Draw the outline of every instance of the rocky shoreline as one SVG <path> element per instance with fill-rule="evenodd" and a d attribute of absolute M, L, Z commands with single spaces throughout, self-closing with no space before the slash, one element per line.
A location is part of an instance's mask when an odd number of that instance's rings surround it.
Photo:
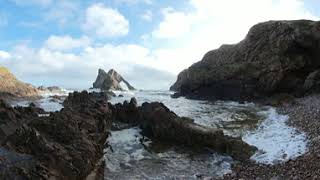
<path fill-rule="evenodd" d="M 308 152 L 305 154 L 293 160 L 279 164 L 275 165 L 268 165 L 258 164 L 249 161 L 236 164 L 233 167 L 233 173 L 227 175 L 222 179 L 293 179 L 320 179 L 320 109 L 319 111 L 320 103 L 320 94 L 314 95 L 309 95 L 305 97 L 295 99 L 288 103 L 281 104 L 278 109 L 281 113 L 289 115 L 289 119 L 288 124 L 302 132 L 306 133 L 308 141 Z"/>
<path fill-rule="evenodd" d="M 107 139 L 114 123 L 118 122 L 127 124 L 124 128 L 129 128 L 137 126 L 141 128 L 143 136 L 160 141 L 193 148 L 203 148 L 207 147 L 223 154 L 227 154 L 240 161 L 244 161 L 254 154 L 256 148 L 247 144 L 239 138 L 236 138 L 225 135 L 222 130 L 203 126 L 195 124 L 192 119 L 180 117 L 168 109 L 164 104 L 156 102 L 150 103 L 144 103 L 139 107 L 135 98 L 132 98 L 130 102 L 119 103 L 114 105 L 108 102 L 108 98 L 105 93 L 89 93 L 84 91 L 78 92 L 70 93 L 63 103 L 64 107 L 62 110 L 49 113 L 31 103 L 28 107 L 11 107 L 2 100 L 0 104 L 0 132 L 1 136 L 0 141 L 1 145 L 0 150 L 2 150 L 0 165 L 0 178 L 23 179 L 48 179 L 52 178 L 61 179 L 103 179 L 103 166 L 104 164 L 102 160 L 104 149 L 108 147 Z"/>

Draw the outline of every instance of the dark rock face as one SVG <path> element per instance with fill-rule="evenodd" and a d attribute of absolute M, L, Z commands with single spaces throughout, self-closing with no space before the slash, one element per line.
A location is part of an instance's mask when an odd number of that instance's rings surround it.
<path fill-rule="evenodd" d="M 219 49 L 208 52 L 201 61 L 193 65 L 179 74 L 177 81 L 170 89 L 190 98 L 207 99 L 213 100 L 217 99 L 240 100 L 251 100 L 279 93 L 287 93 L 295 95 L 301 95 L 313 89 L 319 83 L 317 73 L 320 68 L 320 22 L 309 21 L 305 20 L 299 20 L 295 21 L 271 21 L 258 24 L 251 28 L 246 38 L 238 44 L 232 45 L 223 45 Z"/>
<path fill-rule="evenodd" d="M 113 90 L 120 90 L 120 91 L 124 90 L 123 87 L 121 87 L 120 83 L 123 82 L 127 86 L 129 90 L 135 90 L 135 88 L 129 83 L 118 73 L 115 70 L 111 69 L 107 74 L 104 70 L 100 69 L 99 68 L 98 75 L 98 76 L 96 80 L 93 84 L 93 88 L 95 88 L 103 90 L 108 90 L 106 91 Z"/>
<path fill-rule="evenodd" d="M 113 110 L 114 114 L 114 122 L 119 121 L 123 123 L 128 123 L 134 126 L 139 126 L 143 130 L 143 134 L 149 138 L 182 145 L 199 148 L 207 147 L 222 153 L 226 153 L 239 160 L 247 160 L 252 156 L 256 149 L 256 148 L 249 145 L 242 141 L 241 139 L 225 136 L 222 130 L 215 129 L 202 126 L 195 124 L 192 119 L 177 116 L 177 115 L 161 103 L 153 102 L 155 103 L 145 103 L 141 106 L 137 107 L 136 99 L 132 98 L 129 104 L 126 100 L 123 104 L 116 104 Z"/>
<path fill-rule="evenodd" d="M 48 179 L 52 178 L 61 179 L 85 179 L 96 167 L 103 155 L 104 144 L 107 138 L 111 123 L 111 112 L 106 101 L 90 95 L 86 92 L 71 94 L 64 103 L 66 107 L 59 112 L 52 113 L 48 116 L 43 116 L 39 117 L 39 114 L 44 112 L 31 106 L 27 108 L 12 108 L 1 104 L 0 110 L 4 120 L 3 124 L 6 125 L 16 121 L 21 121 L 15 127 L 15 131 L 5 132 L 1 143 L 4 148 L 19 157 L 27 155 L 28 158 L 26 162 L 29 166 L 24 166 L 17 164 L 13 168 L 20 170 L 13 174 L 10 168 L 0 168 L 0 177 L 7 178 L 7 174 L 11 172 L 11 177 L 15 178 L 30 179 Z M 4 155 L 4 158 L 10 161 L 11 157 Z M 0 167 L 2 166 L 0 161 Z"/>
<path fill-rule="evenodd" d="M 146 135 L 150 137 L 166 141 L 194 147 L 207 147 L 222 153 L 226 153 L 230 155 L 234 158 L 240 160 L 247 160 L 253 155 L 256 150 L 256 148 L 249 145 L 242 141 L 241 139 L 225 136 L 222 130 L 210 128 L 195 124 L 192 119 L 187 118 L 178 116 L 161 103 L 145 103 L 139 108 L 141 115 L 141 120 L 140 125 Z"/>

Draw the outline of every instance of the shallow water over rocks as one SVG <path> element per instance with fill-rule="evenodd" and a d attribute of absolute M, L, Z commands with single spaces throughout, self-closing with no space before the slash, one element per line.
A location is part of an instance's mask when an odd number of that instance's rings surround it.
<path fill-rule="evenodd" d="M 302 133 L 297 132 L 294 128 L 287 126 L 286 123 L 289 117 L 285 115 L 278 114 L 275 108 L 262 106 L 251 103 L 242 103 L 223 101 L 211 102 L 192 100 L 186 99 L 182 97 L 177 99 L 171 99 L 172 92 L 168 91 L 130 91 L 128 92 L 114 92 L 118 95 L 110 100 L 113 104 L 127 100 L 128 101 L 135 96 L 140 106 L 144 102 L 151 102 L 158 101 L 163 103 L 171 110 L 180 116 L 190 117 L 194 119 L 196 123 L 206 126 L 223 129 L 224 133 L 228 135 L 242 137 L 244 141 L 255 146 L 260 150 L 250 158 L 258 163 L 271 164 L 282 162 L 299 156 L 307 151 L 307 145 L 306 136 Z M 208 149 L 197 149 L 197 150 L 154 142 L 153 142 L 140 135 L 140 128 L 132 128 L 119 131 L 113 131 L 111 137 L 107 140 L 113 149 L 105 149 L 106 153 L 105 157 L 106 163 L 106 179 L 192 179 L 221 176 L 231 171 L 232 158 L 214 152 Z M 64 107 L 62 105 L 63 98 L 59 99 L 49 96 L 45 96 L 34 103 L 40 107 L 47 111 L 57 111 Z M 30 101 L 24 101 L 15 103 L 15 105 L 28 106 Z"/>
<path fill-rule="evenodd" d="M 206 126 L 223 129 L 225 134 L 242 137 L 244 141 L 255 146 L 260 150 L 250 158 L 258 163 L 272 164 L 291 159 L 299 156 L 307 151 L 307 144 L 305 135 L 286 125 L 288 116 L 278 114 L 275 108 L 256 105 L 252 103 L 241 103 L 224 101 L 210 102 L 185 99 L 185 98 L 172 99 L 170 96 L 173 92 L 165 91 L 136 91 L 134 92 L 114 92 L 118 95 L 123 95 L 112 99 L 112 103 L 122 102 L 126 100 L 129 101 L 131 97 L 136 97 L 139 104 L 146 102 L 158 101 L 163 103 L 171 110 L 181 116 L 189 117 L 194 119 L 196 123 Z M 131 129 L 113 132 L 110 140 L 110 144 L 113 148 L 113 152 L 109 150 L 106 156 L 107 165 L 106 174 L 107 179 L 127 179 L 129 176 L 132 179 L 192 179 L 221 176 L 231 171 L 231 165 L 233 162 L 230 157 L 218 154 L 209 150 L 202 150 L 196 151 L 181 147 L 172 146 L 160 153 L 148 146 L 153 143 L 149 141 L 145 142 L 139 133 L 139 129 L 135 128 Z"/>

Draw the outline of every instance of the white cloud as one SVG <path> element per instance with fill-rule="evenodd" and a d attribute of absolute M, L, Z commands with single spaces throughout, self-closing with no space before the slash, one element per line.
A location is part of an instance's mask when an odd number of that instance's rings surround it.
<path fill-rule="evenodd" d="M 85 21 L 83 25 L 83 29 L 88 33 L 92 33 L 96 35 L 100 38 L 108 38 L 113 37 L 124 36 L 128 34 L 129 30 L 129 23 L 128 21 L 118 10 L 107 7 L 102 4 L 94 4 L 87 8 L 86 13 Z"/>
<path fill-rule="evenodd" d="M 159 38 L 175 38 L 183 36 L 191 30 L 191 26 L 192 22 L 190 21 L 193 17 L 183 12 L 178 12 L 171 8 L 164 8 L 162 12 L 164 19 L 159 25 L 157 29 L 152 33 L 154 37 Z"/>
<path fill-rule="evenodd" d="M 161 71 L 150 64 L 157 61 L 151 56 L 149 49 L 133 44 L 122 44 L 117 46 L 110 44 L 105 44 L 101 46 L 89 47 L 85 48 L 78 53 L 69 53 L 61 51 L 48 49 L 46 46 L 39 49 L 30 48 L 24 45 L 17 46 L 12 52 L 12 57 L 9 62 L 5 60 L 3 64 L 17 74 L 17 76 L 23 80 L 37 82 L 36 85 L 40 85 L 44 82 L 51 83 L 45 85 L 59 85 L 64 87 L 81 88 L 88 88 L 92 86 L 92 82 L 95 80 L 99 67 L 107 70 L 114 68 L 134 85 L 138 88 L 149 89 L 167 89 L 174 80 L 175 76 L 165 71 Z"/>
<path fill-rule="evenodd" d="M 1 51 L 0 49 L 0 59 L 7 59 L 11 58 L 11 56 L 8 52 L 4 51 Z"/>
<path fill-rule="evenodd" d="M 51 50 L 58 50 L 62 51 L 66 50 L 70 50 L 78 48 L 86 47 L 90 45 L 91 44 L 91 40 L 86 36 L 83 36 L 78 39 L 75 39 L 69 36 L 55 36 L 53 35 L 48 38 L 45 43 L 45 47 L 46 47 Z"/>
<path fill-rule="evenodd" d="M 166 69 L 170 70 L 170 72 L 177 73 L 186 68 L 195 62 L 199 61 L 207 51 L 217 48 L 223 44 L 231 44 L 236 43 L 243 39 L 252 26 L 260 22 L 271 20 L 283 20 L 306 19 L 319 20 L 319 17 L 314 16 L 306 9 L 302 0 L 243 0 L 239 1 L 229 0 L 190 0 L 190 5 L 194 11 L 178 11 L 166 8 L 163 12 L 164 18 L 152 33 L 151 44 L 154 44 L 165 39 L 165 45 L 159 49 L 155 50 L 153 53 L 162 63 Z"/>
<path fill-rule="evenodd" d="M 138 84 L 138 88 L 168 88 L 175 78 L 170 73 L 176 74 L 193 63 L 200 60 L 207 51 L 217 48 L 222 44 L 229 43 L 236 43 L 243 39 L 251 26 L 262 21 L 288 19 L 319 19 L 307 11 L 302 0 L 244 0 L 240 1 L 228 0 L 189 0 L 192 11 L 180 11 L 169 8 L 163 10 L 163 20 L 152 33 L 147 33 L 142 36 L 145 42 L 145 46 L 134 44 L 124 44 L 116 45 L 108 43 L 100 45 L 93 44 L 84 36 L 77 39 L 69 36 L 51 36 L 42 48 L 34 49 L 23 46 L 18 46 L 12 51 L 10 61 L 4 61 L 5 65 L 24 78 L 31 79 L 40 79 L 38 84 L 43 81 L 57 84 L 67 87 L 75 87 L 88 88 L 95 79 L 97 68 L 107 69 L 114 68 L 135 84 Z M 94 4 L 86 10 L 83 28 L 88 34 L 104 38 L 123 36 L 129 33 L 129 22 L 116 10 L 100 4 Z M 67 52 L 77 47 L 77 53 Z"/>
<path fill-rule="evenodd" d="M 153 17 L 153 14 L 151 10 L 146 10 L 141 16 L 142 19 L 149 22 L 152 21 Z"/>
<path fill-rule="evenodd" d="M 187 13 L 166 8 L 163 12 L 164 19 L 153 33 L 156 38 L 175 38 L 184 35 L 190 36 L 191 33 L 195 34 L 197 38 L 205 36 L 221 39 L 230 40 L 234 42 L 241 40 L 249 29 L 250 27 L 259 22 L 271 20 L 289 20 L 305 18 L 308 19 L 318 19 L 305 9 L 304 4 L 302 0 L 262 0 L 258 1 L 254 0 L 244 0 L 240 1 L 228 0 L 220 1 L 222 0 L 190 0 L 190 3 L 195 10 L 195 11 Z M 223 42 L 217 42 L 220 44 Z"/>

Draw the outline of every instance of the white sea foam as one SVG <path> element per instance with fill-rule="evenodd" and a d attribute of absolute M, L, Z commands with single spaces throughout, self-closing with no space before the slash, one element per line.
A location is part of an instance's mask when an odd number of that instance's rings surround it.
<path fill-rule="evenodd" d="M 124 97 L 119 98 L 119 97 L 111 99 L 112 103 L 123 102 L 123 100 L 128 100 L 135 95 L 140 105 L 143 102 L 150 102 L 157 101 L 162 102 L 171 110 L 179 115 L 193 118 L 196 123 L 206 126 L 213 127 L 220 127 L 221 122 L 230 122 L 241 119 L 245 120 L 247 118 L 246 113 L 247 112 L 257 115 L 261 120 L 261 123 L 258 127 L 253 129 L 248 132 L 248 130 L 245 131 L 243 138 L 246 142 L 257 147 L 260 151 L 255 154 L 252 159 L 259 163 L 271 164 L 274 163 L 288 160 L 299 156 L 307 151 L 307 139 L 304 133 L 300 133 L 295 129 L 287 125 L 288 116 L 279 114 L 277 112 L 275 108 L 259 106 L 252 103 L 246 103 L 242 104 L 230 101 L 218 101 L 214 103 L 205 102 L 205 101 L 190 100 L 182 97 L 177 99 L 170 98 L 172 92 L 166 91 L 136 91 L 134 95 L 124 94 Z M 228 128 L 225 133 L 233 135 Z"/>
<path fill-rule="evenodd" d="M 55 90 L 51 91 L 47 90 L 43 91 L 40 91 L 40 96 L 44 97 L 45 98 L 53 96 L 68 96 L 69 93 L 73 92 L 73 90 L 69 90 L 61 88 L 60 90 Z"/>
<path fill-rule="evenodd" d="M 51 112 L 60 111 L 63 107 L 62 102 L 55 102 L 50 100 L 52 99 L 48 98 L 43 98 L 45 99 L 40 99 L 42 100 L 38 101 L 39 105 L 39 107 L 43 109 L 47 112 Z"/>
<path fill-rule="evenodd" d="M 260 112 L 261 113 L 267 116 L 267 117 L 256 130 L 249 133 L 243 137 L 243 140 L 248 143 L 257 147 L 259 151 L 251 157 L 251 158 L 257 162 L 267 164 L 273 164 L 295 158 L 303 154 L 307 151 L 307 142 L 305 134 L 299 133 L 295 128 L 289 127 L 286 123 L 289 117 L 285 115 L 278 114 L 275 108 L 270 108 L 266 111 Z"/>
<path fill-rule="evenodd" d="M 131 97 L 135 96 L 135 91 L 131 91 L 130 90 L 126 91 L 111 91 L 116 94 L 116 96 L 122 95 L 126 96 L 123 98 Z M 120 101 L 121 103 L 121 100 Z"/>
<path fill-rule="evenodd" d="M 111 133 L 111 137 L 108 138 L 108 144 L 112 147 L 113 151 L 112 153 L 111 149 L 106 150 L 108 151 L 105 157 L 107 159 L 108 163 L 107 162 L 107 167 L 111 172 L 115 172 L 116 171 L 121 170 L 121 164 L 125 165 L 130 167 L 131 166 L 129 162 L 132 161 L 138 161 L 148 157 L 148 153 L 145 149 L 140 140 L 142 137 L 140 133 L 142 131 L 138 128 L 129 128 L 131 129 L 127 129 L 119 131 L 114 131 Z"/>
<path fill-rule="evenodd" d="M 173 149 L 166 150 L 160 153 L 156 153 L 146 149 L 145 147 L 150 147 L 148 144 L 152 141 L 143 142 L 143 146 L 141 139 L 142 137 L 140 133 L 142 131 L 138 128 L 132 128 L 119 131 L 114 131 L 108 139 L 108 144 L 112 146 L 113 151 L 110 149 L 106 149 L 107 153 L 105 155 L 108 179 L 178 179 L 198 179 L 197 175 L 211 177 L 218 177 L 231 172 L 231 164 L 232 160 L 231 157 L 225 156 L 215 153 L 192 153 L 189 151 L 177 152 Z"/>
<path fill-rule="evenodd" d="M 101 89 L 96 88 L 92 88 L 87 90 L 89 93 L 94 92 L 100 93 L 101 91 Z"/>

